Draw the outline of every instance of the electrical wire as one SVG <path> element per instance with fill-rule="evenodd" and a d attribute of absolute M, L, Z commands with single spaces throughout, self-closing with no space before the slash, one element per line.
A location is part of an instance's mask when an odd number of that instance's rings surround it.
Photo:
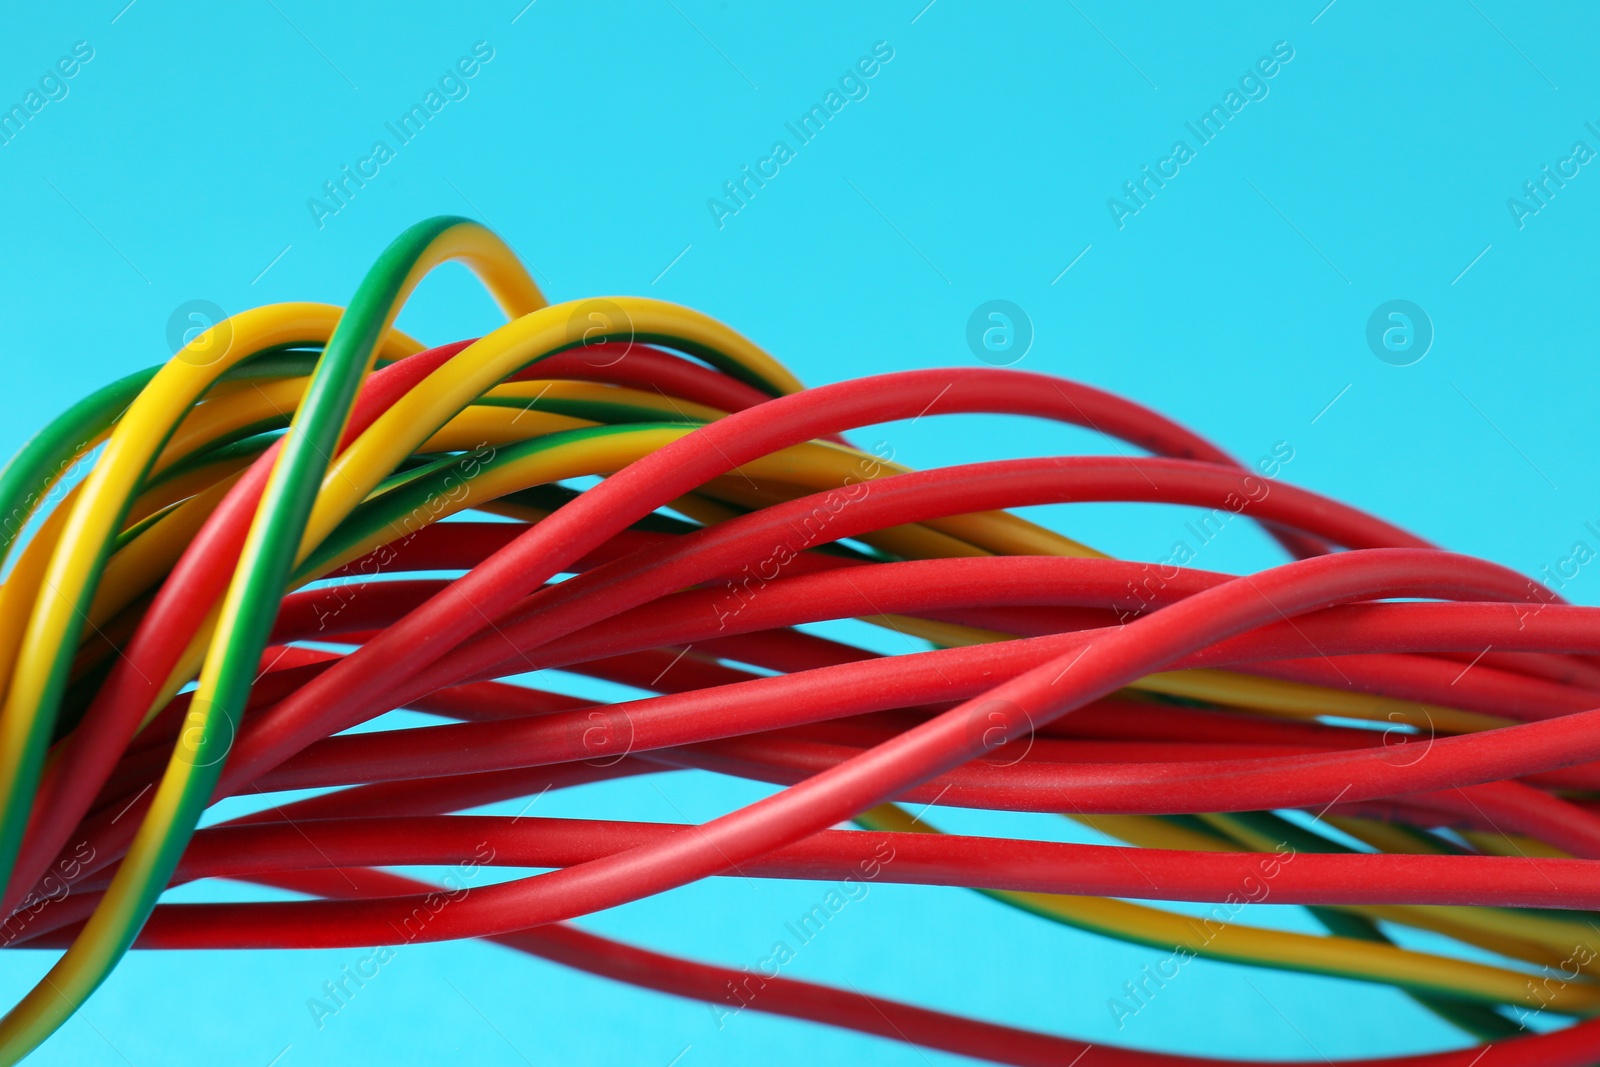
<path fill-rule="evenodd" d="M 750 1007 L 1004 1063 L 1205 1064 L 1222 1060 L 1085 1043 L 795 981 L 678 959 L 583 932 L 569 921 L 710 877 L 799 878 L 967 888 L 1046 921 L 1176 954 L 1394 986 L 1479 1045 L 1361 1063 L 1444 1067 L 1587 1064 L 1600 1057 L 1600 717 L 1600 617 L 1501 565 L 1443 550 L 1360 510 L 1243 467 L 1200 436 L 1134 403 L 1085 385 L 1017 370 L 957 368 L 888 373 L 808 389 L 757 344 L 705 315 L 661 301 L 623 295 L 550 304 L 505 244 L 478 223 L 446 216 L 413 226 L 382 254 L 347 306 L 276 304 L 219 322 L 163 365 L 105 386 L 49 424 L 0 473 L 0 907 L 5 946 L 65 950 L 0 1022 L 0 1063 L 18 1063 L 61 1026 L 130 950 L 373 946 L 428 908 L 414 940 L 486 938 L 590 972 L 739 1011 Z M 1123 560 L 1014 514 L 1016 507 L 1078 503 L 1163 505 L 1259 523 L 1290 560 L 1236 576 L 1173 561 Z M 1027 417 L 1094 429 L 1149 454 L 1001 460 L 917 472 L 850 435 L 887 422 L 973 413 Z M 762 799 L 696 826 L 456 814 L 561 788 L 687 770 L 771 784 Z M 418 282 L 451 260 L 473 269 L 508 320 L 478 337 L 428 349 L 393 326 Z M 1068 815 L 1092 840 L 1072 843 L 938 833 L 933 807 Z M 514 873 L 430 909 L 437 889 L 376 868 L 466 862 L 481 841 Z M 219 877 L 296 890 L 311 899 L 174 904 L 167 889 Z M 627 685 L 642 696 L 609 704 L 534 686 L 530 671 Z M 299 789 L 327 791 L 198 830 L 213 802 Z M 906 651 L 885 655 L 851 641 L 845 619 L 894 632 Z M 1275 928 L 1278 907 L 1306 907 L 1325 934 Z M 402 707 L 432 720 L 345 733 Z M 1521 1020 L 1540 1011 L 1575 1021 L 1550 1033 L 1526 1033 Z M 1200 920 L 1161 901 L 1225 905 Z M 1406 929 L 1429 932 L 1429 952 L 1401 943 Z"/>

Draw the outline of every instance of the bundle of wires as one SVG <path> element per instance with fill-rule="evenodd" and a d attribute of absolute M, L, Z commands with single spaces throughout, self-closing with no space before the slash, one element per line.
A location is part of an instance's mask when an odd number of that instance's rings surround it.
<path fill-rule="evenodd" d="M 596 937 L 567 921 L 716 875 L 834 880 L 865 870 L 882 882 L 967 887 L 1046 920 L 1189 955 L 1395 986 L 1481 1044 L 1366 1064 L 1553 1067 L 1600 1060 L 1600 693 L 1600 616 L 1496 564 L 1440 550 L 1356 508 L 1257 476 L 1191 432 L 1136 404 L 1073 382 L 995 367 L 899 372 L 809 389 L 746 338 L 701 314 L 660 301 L 623 297 L 549 305 L 508 248 L 475 222 L 445 217 L 416 225 L 384 252 L 347 307 L 284 303 L 238 314 L 197 337 L 169 362 L 96 391 L 37 434 L 0 474 L 6 576 L 0 591 L 0 867 L 6 947 L 66 950 L 0 1024 L 0 1062 L 17 1063 L 61 1025 L 130 949 L 321 948 L 474 937 L 681 997 L 727 1004 L 751 974 Z M 1008 1064 L 1185 1065 L 1220 1061 L 1105 1046 L 773 976 L 747 1006 Z M 1065 501 L 1159 503 L 1247 514 L 1281 543 L 1289 562 L 1243 576 L 1113 559 L 1006 510 Z M 913 472 L 849 441 L 862 426 L 959 413 L 995 413 L 1089 426 L 1150 454 L 1020 459 Z M 699 825 L 460 814 L 554 789 L 688 768 L 772 784 L 763 799 Z M 417 282 L 447 260 L 470 267 L 510 320 L 479 339 L 427 349 L 392 325 Z M 1118 843 L 1075 843 L 939 833 L 932 805 L 1073 817 Z M 1310 909 L 1326 936 L 1210 921 L 1135 900 L 1217 902 L 1267 899 Z M 385 869 L 476 861 L 532 870 L 435 904 L 438 888 Z M 220 877 L 293 892 L 254 902 L 160 903 L 168 887 Z M 926 644 L 884 656 L 805 627 L 849 618 L 896 629 Z M 542 669 L 605 678 L 650 695 L 599 704 L 528 683 Z M 213 802 L 288 789 L 312 794 L 196 830 Z M 1456 941 L 1459 955 L 1396 943 L 1407 927 Z M 431 716 L 405 728 L 350 730 L 402 707 Z M 1530 1013 L 1573 1020 L 1545 1033 L 1524 1028 Z"/>

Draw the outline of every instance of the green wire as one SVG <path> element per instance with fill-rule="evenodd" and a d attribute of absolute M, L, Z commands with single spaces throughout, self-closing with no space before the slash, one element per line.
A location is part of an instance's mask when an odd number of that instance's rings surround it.
<path fill-rule="evenodd" d="M 434 243 L 457 226 L 477 224 L 446 215 L 411 226 L 382 253 L 357 290 L 323 352 L 261 498 L 252 530 L 236 571 L 237 594 L 231 589 L 215 632 L 222 642 L 214 677 L 208 680 L 212 706 L 203 709 L 208 723 L 196 742 L 179 800 L 148 876 L 138 884 L 137 920 L 122 931 L 117 957 L 130 945 L 168 881 L 220 777 L 226 753 L 235 733 L 321 484 L 356 397 L 410 273 Z"/>
<path fill-rule="evenodd" d="M 155 376 L 159 368 L 146 368 L 102 388 L 78 402 L 35 434 L 0 472 L 0 528 L 0 560 L 4 559 L 50 490 L 99 435 L 116 423 L 121 414 Z"/>
<path fill-rule="evenodd" d="M 334 558 L 349 547 L 388 528 L 396 529 L 395 538 L 403 537 L 407 531 L 397 524 L 450 491 L 452 481 L 459 484 L 547 451 L 578 442 L 598 440 L 610 436 L 655 428 L 687 428 L 685 423 L 662 422 L 653 424 L 633 423 L 616 426 L 605 425 L 558 432 L 499 448 L 493 457 L 476 461 L 478 469 L 469 475 L 461 471 L 462 456 L 446 456 L 357 507 L 301 565 L 294 574 L 296 583 L 308 581 L 329 568 Z"/>
<path fill-rule="evenodd" d="M 216 786 L 321 482 L 358 391 L 411 270 L 435 241 L 454 227 L 477 224 L 455 217 L 439 217 L 412 226 L 386 249 L 360 285 L 323 352 L 263 495 L 236 572 L 237 594 L 231 589 L 216 631 L 223 645 L 214 677 L 208 680 L 211 702 L 189 758 L 176 803 L 143 874 L 129 885 L 131 909 L 100 944 L 90 947 L 88 958 L 64 991 L 58 985 L 37 1033 L 31 1031 L 5 1052 L 19 1059 L 60 1026 L 103 981 L 131 946 L 169 880 Z M 55 657 L 61 685 L 53 684 L 35 732 L 48 737 L 78 636 L 76 629 Z M 99 547 L 102 567 L 110 542 Z M 84 595 L 92 596 L 99 569 Z"/>
<path fill-rule="evenodd" d="M 1523 1027 L 1508 1017 L 1496 1007 L 1450 995 L 1402 988 L 1401 992 L 1438 1017 L 1481 1041 L 1505 1040 L 1524 1032 Z M 1378 925 L 1363 916 L 1336 909 L 1309 905 L 1306 910 L 1331 933 L 1337 936 L 1386 944 L 1394 944 L 1393 940 L 1383 933 Z"/>
<path fill-rule="evenodd" d="M 111 428 L 161 368 L 147 368 L 106 386 L 74 405 L 34 436 L 0 473 L 0 544 L 1 563 L 53 486 L 98 435 Z M 68 620 L 57 648 L 53 651 L 37 708 L 11 765 L 13 772 L 0 777 L 0 887 L 8 884 L 14 874 L 47 746 L 55 734 L 56 722 L 86 621 L 85 609 L 92 601 L 115 541 L 114 537 L 94 546 L 78 609 Z M 172 413 L 151 456 L 151 465 L 188 411 Z M 251 355 L 241 364 L 296 348 L 302 345 L 278 345 Z M 132 503 L 132 495 L 120 501 L 114 525 L 120 527 Z M 218 378 L 225 381 L 238 366 Z"/>
<path fill-rule="evenodd" d="M 1444 993 L 1397 987 L 1416 1003 L 1444 1021 L 1481 1040 L 1502 1040 L 1523 1032 L 1523 1028 L 1494 1006 Z M 1354 854 L 1354 850 L 1306 829 L 1272 812 L 1233 812 L 1229 818 L 1254 832 L 1285 841 L 1298 852 Z M 1334 908 L 1310 905 L 1306 911 L 1333 935 L 1383 944 L 1396 944 L 1376 923 L 1360 915 Z M 1228 836 L 1224 840 L 1249 846 L 1243 838 Z"/>
<path fill-rule="evenodd" d="M 45 501 L 50 488 L 89 447 L 93 440 L 116 424 L 122 414 L 161 369 L 159 365 L 141 370 L 105 386 L 79 401 L 36 433 L 0 470 L 0 516 L 0 561 L 4 560 L 33 515 Z M 221 376 L 219 381 L 306 375 L 315 362 L 316 354 L 296 350 L 298 346 L 276 346 L 251 355 Z"/>

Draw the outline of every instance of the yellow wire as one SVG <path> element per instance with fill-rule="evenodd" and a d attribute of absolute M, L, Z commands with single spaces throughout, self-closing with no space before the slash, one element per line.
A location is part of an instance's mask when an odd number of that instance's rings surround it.
<path fill-rule="evenodd" d="M 988 895 L 1072 926 L 1157 947 L 1183 950 L 1195 956 L 1393 984 L 1418 991 L 1450 994 L 1494 1004 L 1520 1004 L 1571 1014 L 1600 1013 L 1600 987 L 1586 982 L 1568 982 L 1545 997 L 1536 996 L 1523 972 L 1405 949 L 1392 945 L 1336 936 L 1318 936 L 1249 926 L 1216 916 L 1216 908 L 1247 904 L 1247 886 L 1236 899 L 1212 908 L 1211 921 L 1115 899 L 1044 893 L 981 890 Z M 874 807 L 857 820 L 874 829 L 923 833 L 941 832 L 896 805 Z M 1270 890 L 1270 875 L 1263 874 L 1260 884 Z"/>
<path fill-rule="evenodd" d="M 1409 905 L 1339 905 L 1334 908 L 1370 918 L 1433 931 L 1505 956 L 1545 966 L 1557 966 L 1592 931 L 1583 924 L 1550 916 L 1533 916 L 1501 908 Z M 1238 843 L 1255 851 L 1270 851 L 1278 843 L 1269 835 L 1259 831 L 1233 813 L 1207 813 L 1196 817 Z M 1584 966 L 1584 970 L 1600 975 L 1600 959 Z"/>
<path fill-rule="evenodd" d="M 59 646 L 87 586 L 96 556 L 93 547 L 113 537 L 122 509 L 173 426 L 172 412 L 186 411 L 219 375 L 249 352 L 331 336 L 339 309 L 301 303 L 254 310 L 227 320 L 232 335 L 218 334 L 221 323 L 200 335 L 157 374 L 130 406 L 85 483 L 85 492 L 72 512 L 45 580 L 54 594 L 36 604 L 0 722 L 0 773 L 14 780 L 21 758 L 16 746 L 5 745 L 24 737 L 49 680 L 49 650 Z M 136 920 L 141 886 L 153 877 L 165 837 L 182 803 L 193 768 L 180 743 L 155 791 L 149 810 L 103 898 L 73 943 L 48 974 L 0 1022 L 0 1048 L 31 1048 L 49 1032 L 65 1006 L 72 1010 L 121 949 L 120 933 Z M 486 228 L 463 224 L 445 230 L 425 248 L 407 274 L 379 332 L 380 343 L 367 362 L 416 352 L 416 345 L 392 326 L 410 291 L 438 264 L 456 258 L 476 272 L 508 315 L 521 315 L 543 305 L 543 295 L 509 249 Z M 228 636 L 220 632 L 207 650 L 193 704 L 202 718 L 213 705 L 212 681 L 221 665 Z M 224 596 L 220 619 L 232 619 L 245 584 L 235 579 Z M 257 554 L 262 525 L 254 523 L 240 557 L 247 560 Z M 269 477 L 269 494 L 284 471 L 280 463 Z M 215 347 L 226 347 L 221 356 L 201 366 Z M 231 337 L 231 344 L 217 345 L 218 337 Z"/>
<path fill-rule="evenodd" d="M 95 547 L 115 536 L 119 515 L 175 421 L 172 413 L 186 411 L 221 374 L 253 352 L 297 342 L 326 341 L 341 311 L 325 304 L 284 304 L 243 312 L 201 334 L 157 373 L 109 435 L 103 453 L 78 488 L 71 506 L 59 508 L 64 523 L 30 597 L 23 599 L 26 587 L 8 580 L 5 627 L 24 614 L 12 605 L 31 604 L 19 642 L 0 640 L 0 684 L 7 695 L 0 713 L 0 782 L 12 783 L 20 771 L 24 742 L 48 682 L 53 659 L 76 615 L 98 553 Z M 398 335 L 390 349 L 397 357 L 414 349 L 416 343 Z M 218 343 L 217 336 L 231 337 L 231 343 Z"/>
<path fill-rule="evenodd" d="M 570 320 L 587 302 L 580 301 L 543 308 L 517 318 L 468 346 L 404 395 L 332 462 L 324 479 L 300 549 L 301 560 L 389 473 L 424 441 L 480 395 L 539 355 L 558 350 L 572 343 Z M 617 297 L 610 300 L 629 320 L 637 335 L 670 336 L 725 353 L 791 392 L 802 388 L 800 383 L 765 352 L 731 329 L 702 314 L 667 302 L 634 297 Z"/>

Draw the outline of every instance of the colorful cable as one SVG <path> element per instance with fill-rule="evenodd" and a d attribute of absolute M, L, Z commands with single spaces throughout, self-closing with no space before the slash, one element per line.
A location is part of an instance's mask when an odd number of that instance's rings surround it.
<path fill-rule="evenodd" d="M 1483 1045 L 1363 1064 L 1556 1067 L 1600 1060 L 1600 616 L 1496 564 L 1442 551 L 1356 508 L 1257 476 L 1193 433 L 1125 399 L 1039 374 L 972 368 L 893 373 L 809 389 L 745 337 L 685 307 L 625 296 L 550 304 L 498 238 L 472 221 L 441 217 L 415 226 L 384 252 L 345 310 L 307 303 L 262 307 L 217 324 L 162 366 L 102 388 L 46 427 L 0 473 L 0 687 L 0 865 L 6 946 L 66 950 L 0 1024 L 0 1063 L 18 1063 L 73 1014 L 129 949 L 380 946 L 435 890 L 378 868 L 463 862 L 488 841 L 495 865 L 549 870 L 473 888 L 415 932 L 417 939 L 485 938 L 583 970 L 714 1004 L 745 1006 L 1009 1064 L 1174 1065 L 1223 1061 L 1085 1043 L 774 976 L 746 1000 L 748 974 L 607 941 L 567 921 L 711 876 L 834 879 L 868 867 L 883 882 L 970 888 L 1043 919 L 1176 953 L 1394 986 Z M 1016 506 L 1087 501 L 1161 503 L 1247 514 L 1289 551 L 1291 562 L 1242 576 L 1119 560 L 1011 514 Z M 849 433 L 881 422 L 962 413 L 1008 414 L 1094 427 L 1151 455 L 1002 460 L 917 473 L 849 443 Z M 454 814 L 558 788 L 689 768 L 779 785 L 764 799 L 699 826 Z M 427 349 L 392 326 L 417 282 L 447 260 L 473 269 L 509 319 L 479 339 Z M 933 805 L 1063 814 L 1126 844 L 1071 844 L 938 833 L 924 816 Z M 1326 935 L 1194 918 L 1133 899 L 1305 905 Z M 653 694 L 608 706 L 502 679 L 546 668 L 590 676 Z M 311 896 L 250 903 L 160 903 L 168 887 L 223 876 Z M 857 618 L 926 642 L 926 649 L 888 657 L 798 627 Z M 326 792 L 197 831 L 204 810 L 229 796 L 311 788 Z M 430 713 L 430 725 L 344 733 L 398 707 Z M 1407 926 L 1458 942 L 1460 955 L 1403 948 L 1393 935 Z M 1547 1034 L 1524 1029 L 1532 1011 L 1575 1020 Z"/>

